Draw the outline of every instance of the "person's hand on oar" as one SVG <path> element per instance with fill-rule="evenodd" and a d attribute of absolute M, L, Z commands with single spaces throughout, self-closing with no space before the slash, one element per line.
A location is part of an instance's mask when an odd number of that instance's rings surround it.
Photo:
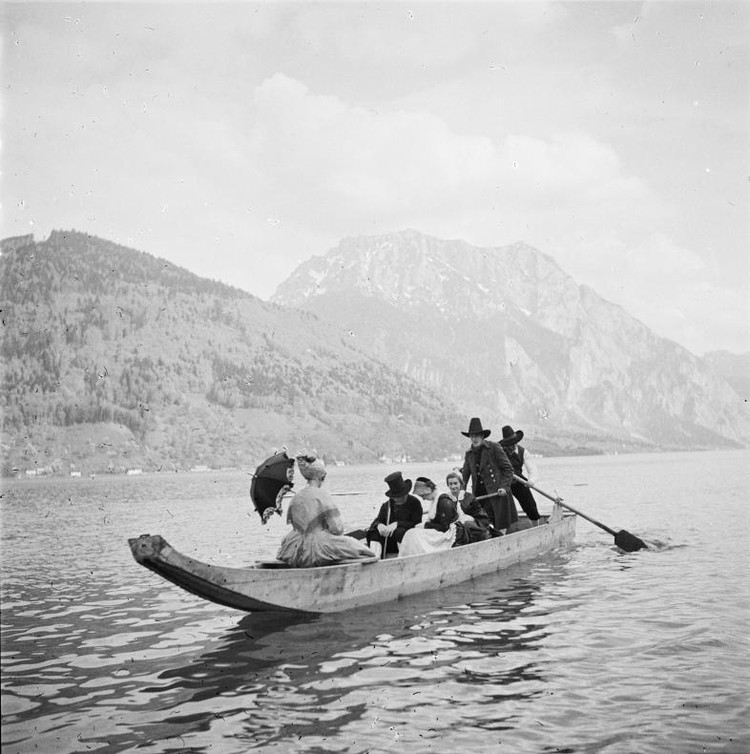
<path fill-rule="evenodd" d="M 541 490 L 533 484 L 514 474 L 514 480 L 519 482 L 535 490 L 540 494 L 579 516 L 587 520 L 610 534 L 614 537 L 615 545 L 621 549 L 628 552 L 633 552 L 642 549 L 649 549 L 645 542 L 625 530 L 616 531 L 567 504 L 558 496 L 553 496 Z"/>
<path fill-rule="evenodd" d="M 393 502 L 389 500 L 387 513 L 386 524 L 378 524 L 377 530 L 383 538 L 381 554 L 381 559 L 385 559 L 387 555 L 387 550 L 389 538 L 390 536 L 397 527 L 397 522 L 392 522 L 390 521 Z"/>

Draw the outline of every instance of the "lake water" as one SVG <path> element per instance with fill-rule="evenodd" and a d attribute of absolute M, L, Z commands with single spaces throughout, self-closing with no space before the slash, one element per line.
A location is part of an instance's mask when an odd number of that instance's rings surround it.
<path fill-rule="evenodd" d="M 623 528 L 655 545 L 651 550 L 628 554 L 616 550 L 611 536 L 579 518 L 575 545 L 482 579 L 398 602 L 319 617 L 249 615 L 202 601 L 159 578 L 133 561 L 126 539 L 144 533 L 160 533 L 181 552 L 208 562 L 238 565 L 273 556 L 285 528 L 280 518 L 263 528 L 248 498 L 249 475 L 239 472 L 5 481 L 2 499 L 2 745 L 4 754 L 15 752 L 290 752 L 622 752 L 750 752 L 749 562 L 750 453 L 742 452 L 540 459 L 540 486 L 615 529 Z M 387 465 L 330 468 L 330 490 L 365 494 L 335 497 L 350 528 L 368 524 L 382 498 Z M 442 482 L 450 464 L 401 465 L 408 478 L 424 474 Z"/>

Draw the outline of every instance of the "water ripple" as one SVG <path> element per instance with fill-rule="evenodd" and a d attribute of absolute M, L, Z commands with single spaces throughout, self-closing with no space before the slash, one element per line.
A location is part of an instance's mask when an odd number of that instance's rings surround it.
<path fill-rule="evenodd" d="M 677 454 L 634 468 L 630 458 L 557 461 L 561 487 L 585 471 L 591 485 L 574 490 L 577 504 L 608 521 L 617 521 L 656 546 L 645 552 L 622 554 L 600 530 L 579 521 L 577 546 L 466 584 L 380 606 L 329 616 L 245 616 L 201 602 L 134 565 L 124 540 L 142 531 L 163 532 L 187 554 L 211 562 L 240 563 L 273 555 L 280 531 L 255 526 L 240 532 L 237 511 L 246 506 L 246 477 L 225 477 L 226 487 L 199 476 L 18 484 L 2 499 L 4 553 L 12 546 L 13 561 L 3 558 L 2 695 L 2 752 L 166 751 L 237 752 L 385 752 L 407 746 L 411 754 L 436 751 L 595 752 L 622 754 L 674 751 L 750 752 L 748 609 L 746 482 L 714 500 L 704 480 L 702 456 Z M 744 465 L 723 454 L 710 457 L 715 471 L 730 479 Z M 355 481 L 348 489 L 382 487 L 382 467 Z M 713 499 L 698 521 L 685 506 L 690 499 Z M 640 495 L 642 488 L 659 495 L 657 504 Z M 359 514 L 365 521 L 373 515 L 364 501 Z M 356 515 L 356 500 L 346 515 Z"/>

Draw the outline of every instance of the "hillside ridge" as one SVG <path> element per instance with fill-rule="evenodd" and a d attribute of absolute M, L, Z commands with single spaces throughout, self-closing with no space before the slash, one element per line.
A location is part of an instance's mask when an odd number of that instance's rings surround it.
<path fill-rule="evenodd" d="M 146 469 L 185 469 L 196 465 L 245 467 L 251 458 L 256 464 L 277 447 L 316 449 L 332 461 L 373 461 L 383 457 L 436 457 L 451 440 L 445 416 L 458 423 L 457 407 L 366 353 L 341 329 L 307 313 L 281 307 L 220 283 L 205 280 L 158 258 L 81 233 L 59 230 L 42 242 L 16 241 L 4 244 L 0 272 L 5 328 L 2 344 L 3 472 L 8 473 L 37 469 L 101 471 L 142 467 Z"/>

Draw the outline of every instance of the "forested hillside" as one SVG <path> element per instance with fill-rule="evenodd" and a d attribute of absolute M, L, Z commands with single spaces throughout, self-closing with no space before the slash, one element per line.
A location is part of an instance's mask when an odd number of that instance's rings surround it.
<path fill-rule="evenodd" d="M 139 467 L 146 469 L 180 469 L 198 465 L 247 467 L 279 446 L 315 448 L 330 460 L 363 461 L 406 454 L 415 458 L 436 458 L 461 447 L 456 427 L 466 422 L 448 402 L 358 350 L 346 333 L 310 314 L 270 305 L 240 290 L 200 278 L 161 259 L 77 232 L 57 231 L 40 244 L 30 236 L 3 240 L 0 262 L 0 288 L 2 292 L 3 472 L 47 467 L 63 472 L 70 468 L 91 472 Z"/>

